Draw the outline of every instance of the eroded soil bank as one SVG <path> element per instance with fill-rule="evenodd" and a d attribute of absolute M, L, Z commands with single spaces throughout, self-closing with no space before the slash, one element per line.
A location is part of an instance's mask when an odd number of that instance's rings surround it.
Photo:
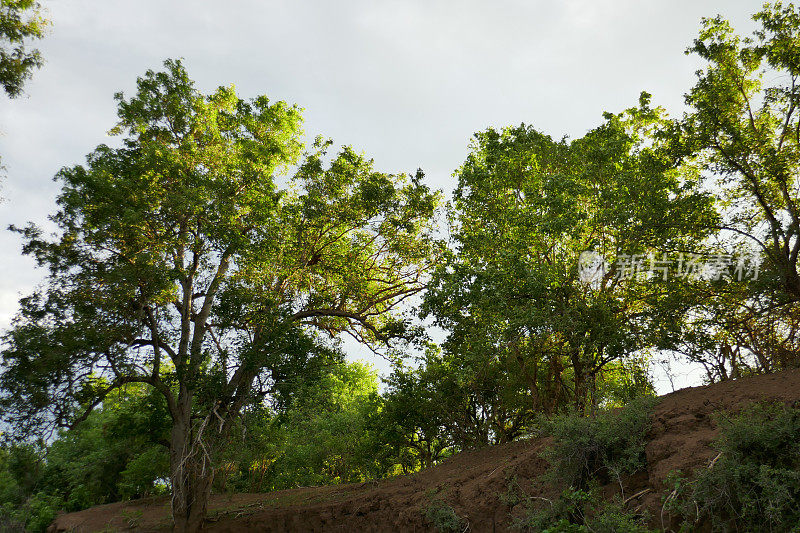
<path fill-rule="evenodd" d="M 553 496 L 538 479 L 548 464 L 539 456 L 548 439 L 531 439 L 459 454 L 433 468 L 410 475 L 377 482 L 347 485 L 295 489 L 265 494 L 215 495 L 212 500 L 207 530 L 211 532 L 255 531 L 272 532 L 336 532 L 433 531 L 423 513 L 434 497 L 447 502 L 458 514 L 466 519 L 472 532 L 506 532 L 523 506 L 510 507 L 506 499 L 512 479 L 528 496 Z M 718 431 L 712 413 L 721 410 L 736 409 L 755 401 L 772 400 L 800 403 L 800 371 L 788 371 L 772 375 L 752 377 L 703 387 L 689 388 L 664 396 L 656 408 L 646 450 L 647 472 L 625 480 L 625 496 L 643 493 L 629 501 L 628 506 L 647 509 L 657 528 L 661 523 L 663 481 L 671 470 L 687 472 L 708 464 L 717 453 L 710 446 Z M 50 528 L 53 532 L 136 531 L 169 531 L 169 500 L 160 498 L 106 505 L 59 516 Z M 618 484 L 611 484 L 604 489 L 609 495 L 620 491 Z"/>

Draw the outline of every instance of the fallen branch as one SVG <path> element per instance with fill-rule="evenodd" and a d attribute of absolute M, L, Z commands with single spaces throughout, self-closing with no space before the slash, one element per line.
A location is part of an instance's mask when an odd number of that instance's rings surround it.
<path fill-rule="evenodd" d="M 649 488 L 646 488 L 642 490 L 625 499 L 623 502 L 623 505 L 626 505 L 631 501 L 651 491 L 653 489 Z"/>

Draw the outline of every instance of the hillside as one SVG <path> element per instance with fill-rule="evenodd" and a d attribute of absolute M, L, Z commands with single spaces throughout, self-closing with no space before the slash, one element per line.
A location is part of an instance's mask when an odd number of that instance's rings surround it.
<path fill-rule="evenodd" d="M 372 483 L 294 489 L 266 494 L 217 495 L 212 499 L 208 531 L 219 532 L 250 530 L 275 532 L 344 531 L 433 531 L 423 513 L 434 497 L 446 501 L 458 514 L 468 520 L 470 532 L 506 532 L 522 506 L 511 507 L 506 503 L 510 484 L 515 483 L 529 496 L 552 496 L 538 479 L 548 465 L 539 455 L 547 445 L 548 439 L 531 439 L 459 454 L 435 467 L 412 475 Z M 662 522 L 661 503 L 664 489 L 663 480 L 670 471 L 680 469 L 686 472 L 709 463 L 717 454 L 709 445 L 718 433 L 712 415 L 714 411 L 739 408 L 750 402 L 763 400 L 800 401 L 800 370 L 748 378 L 702 387 L 688 388 L 662 397 L 656 408 L 646 448 L 647 472 L 625 480 L 625 492 L 630 509 L 638 506 L 651 512 L 654 528 Z M 58 517 L 49 530 L 83 532 L 105 530 L 163 531 L 169 529 L 169 501 L 162 498 L 101 506 Z M 620 491 L 617 484 L 603 488 L 610 495 Z"/>

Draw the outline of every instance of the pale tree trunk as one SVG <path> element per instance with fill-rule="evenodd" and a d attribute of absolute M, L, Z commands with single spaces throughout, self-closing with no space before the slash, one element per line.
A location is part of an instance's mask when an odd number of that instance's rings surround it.
<path fill-rule="evenodd" d="M 202 441 L 203 426 L 193 430 L 191 422 L 191 400 L 179 401 L 180 416 L 173 419 L 170 454 L 172 497 L 172 514 L 174 522 L 174 531 L 178 533 L 193 533 L 200 530 L 206 517 L 213 479 L 213 470 L 209 453 Z"/>

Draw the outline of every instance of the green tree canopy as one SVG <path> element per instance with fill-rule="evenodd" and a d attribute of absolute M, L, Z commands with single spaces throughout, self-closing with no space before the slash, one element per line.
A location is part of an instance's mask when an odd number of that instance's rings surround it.
<path fill-rule="evenodd" d="M 33 0 L 0 0 L 0 83 L 8 96 L 13 98 L 21 94 L 24 82 L 32 76 L 33 70 L 42 66 L 43 62 L 40 52 L 36 49 L 29 49 L 28 41 L 42 38 L 49 22 L 43 17 L 40 4 Z"/>
<path fill-rule="evenodd" d="M 681 147 L 700 161 L 715 185 L 722 188 L 731 204 L 721 228 L 746 238 L 749 244 L 755 244 L 778 274 L 784 291 L 794 299 L 800 299 L 800 278 L 797 272 L 797 258 L 800 251 L 800 215 L 797 204 L 798 177 L 800 173 L 800 87 L 797 80 L 800 75 L 800 13 L 793 5 L 784 6 L 778 1 L 752 17 L 762 25 L 752 38 L 740 38 L 724 18 L 704 19 L 702 31 L 687 53 L 694 53 L 707 62 L 705 68 L 697 73 L 698 81 L 685 98 L 692 109 L 675 125 Z"/>
<path fill-rule="evenodd" d="M 721 17 L 703 19 L 701 31 L 686 54 L 695 54 L 706 63 L 697 73 L 697 82 L 685 97 L 690 110 L 663 131 L 677 156 L 698 165 L 702 172 L 701 187 L 719 192 L 723 217 L 713 229 L 717 235 L 716 249 L 721 253 L 758 256 L 761 262 L 758 278 L 742 283 L 696 287 L 685 296 L 695 302 L 689 334 L 684 337 L 682 351 L 707 366 L 710 379 L 723 379 L 750 371 L 767 371 L 800 365 L 797 355 L 800 294 L 800 277 L 797 266 L 800 249 L 800 214 L 798 200 L 800 169 L 800 11 L 793 5 L 774 1 L 752 17 L 760 26 L 750 38 L 737 35 L 728 21 Z"/>
<path fill-rule="evenodd" d="M 715 221 L 712 198 L 696 188 L 697 176 L 690 168 L 676 168 L 661 146 L 653 140 L 654 127 L 664 122 L 659 110 L 650 108 L 646 93 L 637 108 L 618 115 L 607 114 L 605 123 L 574 142 L 558 141 L 525 125 L 477 133 L 472 151 L 459 171 L 451 212 L 453 248 L 448 263 L 439 269 L 426 299 L 426 309 L 449 334 L 443 349 L 456 357 L 473 361 L 472 369 L 499 368 L 515 376 L 515 387 L 531 399 L 508 410 L 507 418 L 513 421 L 519 409 L 551 411 L 570 402 L 583 406 L 596 395 L 596 379 L 609 364 L 653 346 L 659 309 L 665 292 L 660 278 L 635 275 L 632 258 L 637 257 L 644 271 L 651 258 L 661 260 L 662 254 L 684 252 L 711 230 L 705 229 Z M 581 280 L 579 264 L 587 252 L 600 260 L 595 277 Z"/>
<path fill-rule="evenodd" d="M 300 109 L 262 96 L 248 101 L 239 98 L 232 87 L 222 87 L 207 96 L 197 92 L 180 61 L 166 61 L 164 72 L 148 72 L 138 80 L 136 96 L 117 95 L 120 121 L 114 132 L 125 135 L 123 148 L 99 147 L 87 157 L 87 165 L 65 168 L 56 176 L 64 185 L 53 220 L 60 230 L 52 238 L 33 225 L 18 230 L 26 240 L 24 251 L 50 270 L 47 287 L 22 301 L 22 311 L 6 336 L 1 383 L 4 414 L 22 430 L 50 424 L 71 425 L 81 420 L 112 391 L 129 383 L 147 383 L 164 397 L 171 420 L 170 450 L 173 517 L 178 530 L 196 530 L 202 522 L 211 485 L 216 444 L 225 440 L 243 406 L 271 395 L 310 359 L 335 356 L 316 331 L 334 335 L 345 332 L 373 346 L 409 334 L 408 321 L 398 314 L 403 302 L 423 289 L 437 246 L 432 234 L 437 195 L 422 184 L 422 175 L 384 174 L 373 169 L 372 162 L 348 147 L 329 157 L 330 142 L 318 141 L 302 159 Z M 297 170 L 283 189 L 275 177 L 293 168 Z"/>

